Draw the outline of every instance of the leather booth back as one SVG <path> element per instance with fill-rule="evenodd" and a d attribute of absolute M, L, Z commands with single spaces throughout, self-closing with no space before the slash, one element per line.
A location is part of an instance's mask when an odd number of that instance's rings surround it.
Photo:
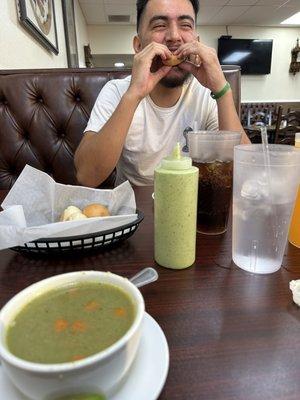
<path fill-rule="evenodd" d="M 76 180 L 73 159 L 75 151 L 81 139 L 95 101 L 102 87 L 111 79 L 122 78 L 130 74 L 130 70 L 110 71 L 99 69 L 50 69 L 48 70 L 14 70 L 0 71 L 0 189 L 9 189 L 13 184 L 25 165 L 28 164 L 49 174 L 59 183 L 76 184 Z M 238 111 L 240 106 L 240 73 L 237 67 L 224 72 L 232 85 L 235 101 Z M 111 187 L 112 177 L 104 184 Z"/>

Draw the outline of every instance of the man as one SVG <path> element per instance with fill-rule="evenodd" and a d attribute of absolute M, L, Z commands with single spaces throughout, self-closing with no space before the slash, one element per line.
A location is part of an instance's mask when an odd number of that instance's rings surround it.
<path fill-rule="evenodd" d="M 209 48 L 199 41 L 196 31 L 196 17 L 199 7 L 198 0 L 137 0 L 137 34 L 133 42 L 135 53 L 131 77 L 108 82 L 100 93 L 94 107 L 82 141 L 75 155 L 75 163 L 78 181 L 84 185 L 95 187 L 102 183 L 117 166 L 116 185 L 127 179 L 137 185 L 153 185 L 153 171 L 163 157 L 170 153 L 178 140 L 185 145 L 183 130 L 197 122 L 199 129 L 239 131 L 243 133 L 242 143 L 248 143 L 248 139 L 243 130 L 236 112 L 230 87 L 226 81 L 214 49 Z M 165 66 L 163 62 L 171 59 L 172 53 L 185 60 L 176 67 Z M 211 97 L 212 92 L 217 101 Z"/>

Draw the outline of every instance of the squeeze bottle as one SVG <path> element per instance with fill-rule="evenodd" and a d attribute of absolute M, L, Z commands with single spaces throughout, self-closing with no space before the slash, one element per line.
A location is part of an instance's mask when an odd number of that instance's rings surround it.
<path fill-rule="evenodd" d="M 182 269 L 190 266 L 195 262 L 196 236 L 197 201 L 199 169 L 193 166 L 191 158 L 181 156 L 180 147 L 178 142 L 175 148 L 170 156 L 163 159 L 160 165 L 155 169 L 154 178 L 154 247 L 155 259 L 158 264 L 164 267 L 175 269 Z"/>

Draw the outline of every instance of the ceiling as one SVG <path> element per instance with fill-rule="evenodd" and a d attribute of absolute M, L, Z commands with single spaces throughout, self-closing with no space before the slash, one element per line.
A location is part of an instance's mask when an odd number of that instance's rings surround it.
<path fill-rule="evenodd" d="M 233 25 L 272 26 L 282 26 L 280 22 L 296 13 L 300 11 L 300 0 L 200 0 L 200 10 L 197 22 L 200 25 Z M 136 0 L 79 0 L 80 5 L 88 25 L 101 25 L 105 24 L 114 25 L 135 25 L 136 19 L 136 12 L 135 8 Z M 112 16 L 127 16 L 126 22 L 109 22 Z"/>

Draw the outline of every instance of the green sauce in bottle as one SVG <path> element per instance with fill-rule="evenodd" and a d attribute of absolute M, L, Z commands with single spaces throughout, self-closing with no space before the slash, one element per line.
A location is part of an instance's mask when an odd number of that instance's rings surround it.
<path fill-rule="evenodd" d="M 158 264 L 164 267 L 175 269 L 182 269 L 191 266 L 195 260 L 196 238 L 197 202 L 198 182 L 198 168 L 192 166 L 192 160 L 188 157 L 182 157 L 180 154 L 180 148 L 178 143 L 171 156 L 164 158 L 159 166 L 155 169 L 154 180 L 154 191 L 155 195 L 154 206 L 154 235 L 155 259 Z"/>

